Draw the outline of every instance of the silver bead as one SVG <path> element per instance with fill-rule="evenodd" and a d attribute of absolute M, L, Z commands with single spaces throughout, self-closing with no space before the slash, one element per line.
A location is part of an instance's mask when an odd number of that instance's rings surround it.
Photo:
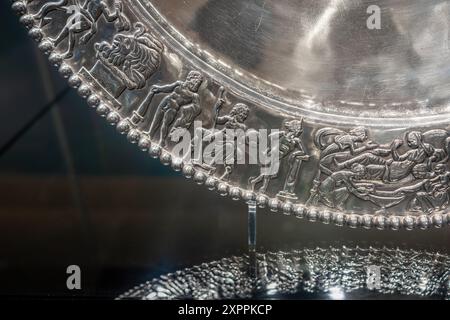
<path fill-rule="evenodd" d="M 256 196 L 256 200 L 258 207 L 263 208 L 267 205 L 268 199 L 265 195 L 264 195 L 261 194 Z"/>
<path fill-rule="evenodd" d="M 384 230 L 386 227 L 386 220 L 384 216 L 379 215 L 375 217 L 374 222 L 376 228 L 380 230 Z"/>
<path fill-rule="evenodd" d="M 140 140 L 140 134 L 139 130 L 135 129 L 132 129 L 128 132 L 127 137 L 128 141 L 133 144 L 137 144 Z"/>
<path fill-rule="evenodd" d="M 21 16 L 22 15 L 26 14 L 27 10 L 27 7 L 25 3 L 21 1 L 17 1 L 12 4 L 12 9 L 16 14 Z"/>
<path fill-rule="evenodd" d="M 441 228 L 444 224 L 444 218 L 442 214 L 434 214 L 432 218 L 433 226 L 437 228 Z"/>
<path fill-rule="evenodd" d="M 49 62 L 55 67 L 60 67 L 63 62 L 63 59 L 61 55 L 60 54 L 56 52 L 52 52 L 49 57 Z"/>
<path fill-rule="evenodd" d="M 69 77 L 68 82 L 69 86 L 73 88 L 77 88 L 81 86 L 82 82 L 81 78 L 79 76 L 75 74 L 75 75 L 70 76 L 70 79 Z"/>
<path fill-rule="evenodd" d="M 293 209 L 293 214 L 294 212 L 295 217 L 300 219 L 304 218 L 306 212 L 306 208 L 304 206 L 300 205 L 295 205 Z"/>
<path fill-rule="evenodd" d="M 428 216 L 424 215 L 422 215 L 418 217 L 418 223 L 417 223 L 419 228 L 423 230 L 427 229 L 429 227 L 429 223 Z"/>
<path fill-rule="evenodd" d="M 90 95 L 91 95 L 91 90 L 88 85 L 84 84 L 82 84 L 78 89 L 78 93 L 81 97 L 85 99 Z"/>
<path fill-rule="evenodd" d="M 28 14 L 20 17 L 20 22 L 24 25 L 26 29 L 30 29 L 33 28 L 34 24 L 34 19 L 32 15 L 28 15 Z"/>
<path fill-rule="evenodd" d="M 171 164 L 171 161 L 172 157 L 170 153 L 166 152 L 162 152 L 162 154 L 160 156 L 160 160 L 163 165 L 167 166 Z"/>
<path fill-rule="evenodd" d="M 280 204 L 280 201 L 277 199 L 270 199 L 268 204 L 269 210 L 273 212 L 277 212 L 279 208 Z"/>
<path fill-rule="evenodd" d="M 149 153 L 151 157 L 156 159 L 159 158 L 159 157 L 161 153 L 161 147 L 159 145 L 153 144 L 152 144 L 149 150 Z"/>
<path fill-rule="evenodd" d="M 405 216 L 403 219 L 403 225 L 406 230 L 410 230 L 414 229 L 415 224 L 415 220 L 410 216 Z"/>
<path fill-rule="evenodd" d="M 172 163 L 171 165 L 174 171 L 179 172 L 182 170 L 183 166 L 183 160 L 180 158 L 174 158 L 172 159 Z M 148 141 L 150 141 L 149 139 Z"/>
<path fill-rule="evenodd" d="M 240 200 L 241 196 L 241 191 L 238 187 L 234 187 L 230 189 L 230 195 L 232 199 L 236 201 L 239 200 Z"/>
<path fill-rule="evenodd" d="M 217 179 L 213 177 L 208 177 L 205 183 L 205 186 L 210 190 L 214 190 L 216 186 L 217 182 Z"/>
<path fill-rule="evenodd" d="M 193 166 L 191 165 L 184 165 L 182 169 L 182 172 L 185 177 L 189 179 L 192 178 L 195 173 L 195 170 Z"/>
<path fill-rule="evenodd" d="M 114 126 L 118 126 L 117 130 L 120 132 L 120 126 L 117 125 L 120 121 L 120 116 L 117 112 L 113 111 L 114 112 L 111 112 L 107 115 L 106 120 L 110 125 Z"/>
<path fill-rule="evenodd" d="M 367 229 L 371 229 L 372 227 L 372 217 L 373 216 L 365 214 L 367 215 L 363 215 L 362 220 L 361 218 L 361 223 L 364 228 Z"/>
<path fill-rule="evenodd" d="M 206 178 L 206 176 L 203 172 L 199 171 L 197 171 L 194 175 L 193 179 L 195 183 L 199 184 L 200 185 L 201 185 L 205 182 Z"/>
<path fill-rule="evenodd" d="M 100 103 L 101 102 L 99 97 L 97 95 L 93 94 L 91 94 L 87 99 L 88 106 L 92 107 L 93 108 L 97 108 Z"/>
<path fill-rule="evenodd" d="M 283 214 L 287 215 L 291 215 L 293 210 L 293 206 L 291 202 L 285 202 L 282 206 L 282 210 Z"/>
<path fill-rule="evenodd" d="M 131 126 L 128 120 L 126 118 L 118 123 L 116 127 L 117 131 L 121 134 L 126 134 L 131 130 Z M 114 125 L 114 123 L 109 121 L 109 116 L 108 115 L 107 120 L 110 124 Z M 117 120 L 117 117 L 113 117 L 114 121 Z M 114 111 L 113 113 L 115 113 Z M 119 118 L 120 120 L 120 117 Z"/>
<path fill-rule="evenodd" d="M 329 224 L 331 222 L 331 218 L 332 214 L 327 210 L 323 211 L 322 211 L 319 218 L 321 222 L 325 224 Z"/>
<path fill-rule="evenodd" d="M 343 226 L 345 221 L 344 216 L 342 213 L 339 212 L 334 215 L 334 221 L 335 225 L 339 226 Z"/>
<path fill-rule="evenodd" d="M 147 152 L 149 149 L 151 145 L 151 140 L 147 137 L 141 137 L 138 143 L 138 146 L 142 151 Z"/>
<path fill-rule="evenodd" d="M 100 116 L 105 117 L 110 113 L 110 109 L 109 108 L 106 104 L 102 103 L 97 107 L 96 111 Z"/>
<path fill-rule="evenodd" d="M 220 182 L 217 187 L 217 189 L 218 193 L 222 196 L 226 196 L 228 193 L 228 188 L 229 188 L 227 184 L 223 182 Z"/>
<path fill-rule="evenodd" d="M 73 75 L 73 72 L 70 66 L 65 63 L 62 63 L 59 69 L 59 73 L 65 78 L 68 78 Z"/>
<path fill-rule="evenodd" d="M 255 201 L 256 197 L 256 194 L 254 192 L 247 190 L 245 192 L 244 190 L 243 197 L 242 195 L 244 201 L 248 202 L 249 201 Z"/>
<path fill-rule="evenodd" d="M 39 42 L 43 39 L 43 34 L 41 29 L 39 28 L 33 27 L 28 33 L 31 38 L 36 41 Z M 52 63 L 53 65 L 53 62 Z"/>
<path fill-rule="evenodd" d="M 389 226 L 391 230 L 399 230 L 401 223 L 400 225 L 400 220 L 399 218 L 395 216 L 391 216 L 389 219 Z"/>
<path fill-rule="evenodd" d="M 313 208 L 309 210 L 306 215 L 307 219 L 312 222 L 316 222 L 318 218 L 319 215 L 317 209 Z"/>

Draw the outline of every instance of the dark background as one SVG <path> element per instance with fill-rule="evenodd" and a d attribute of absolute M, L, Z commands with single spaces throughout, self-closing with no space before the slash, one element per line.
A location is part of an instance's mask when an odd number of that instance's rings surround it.
<path fill-rule="evenodd" d="M 182 268 L 232 255 L 240 255 L 246 252 L 246 205 L 222 197 L 181 177 L 130 144 L 91 109 L 72 90 L 7 150 L 0 154 L 0 295 L 17 296 L 82 296 L 104 298 L 115 297 L 134 286 L 156 276 Z M 66 83 L 48 64 L 11 10 L 9 1 L 0 1 L 0 149 L 51 100 L 66 87 Z M 420 249 L 447 253 L 450 247 L 448 228 L 409 232 L 376 231 L 356 230 L 306 222 L 259 209 L 258 222 L 258 243 L 261 251 L 297 248 L 301 246 L 383 246 Z M 74 292 L 66 289 L 66 267 L 73 264 L 80 265 L 82 272 L 82 290 Z"/>

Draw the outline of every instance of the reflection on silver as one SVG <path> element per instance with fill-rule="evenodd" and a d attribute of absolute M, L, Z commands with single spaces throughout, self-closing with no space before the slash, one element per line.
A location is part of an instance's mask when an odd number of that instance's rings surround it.
<path fill-rule="evenodd" d="M 364 248 L 330 247 L 326 248 L 303 249 L 284 252 L 270 252 L 258 255 L 258 273 L 256 277 L 248 276 L 249 260 L 247 256 L 227 258 L 178 271 L 146 282 L 120 296 L 119 299 L 198 299 L 277 298 L 308 297 L 308 294 L 315 294 L 324 299 L 345 299 L 347 295 L 358 293 L 359 298 L 381 297 L 415 298 L 424 297 L 438 299 L 450 299 L 450 256 L 442 254 L 423 251 L 382 248 Z M 374 278 L 369 269 L 379 270 L 379 278 Z"/>
<path fill-rule="evenodd" d="M 450 121 L 450 72 L 449 27 L 450 3 L 443 0 L 377 1 L 381 16 L 380 29 L 367 28 L 368 10 L 373 1 L 303 0 L 299 1 L 219 0 L 83 0 L 14 0 L 12 7 L 50 61 L 89 104 L 133 144 L 196 182 L 237 200 L 256 201 L 258 206 L 313 221 L 356 227 L 386 229 L 442 227 L 450 223 Z M 202 130 L 214 139 L 213 129 L 224 130 L 229 129 L 280 130 L 279 172 L 264 175 L 262 163 L 243 164 L 215 162 L 197 163 L 177 154 L 173 134 L 179 129 L 188 130 L 192 138 L 196 121 L 202 122 Z M 235 151 L 235 144 L 222 143 L 222 147 Z M 265 147 L 264 153 L 276 149 Z"/>

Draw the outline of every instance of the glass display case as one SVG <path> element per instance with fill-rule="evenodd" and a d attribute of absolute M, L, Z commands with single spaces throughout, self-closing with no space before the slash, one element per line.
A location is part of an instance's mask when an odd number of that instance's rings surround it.
<path fill-rule="evenodd" d="M 412 1 L 406 5 L 381 1 L 375 8 L 367 1 L 357 1 L 344 5 L 334 1 L 252 1 L 161 0 L 83 1 L 19 1 L 1 3 L 2 29 L 1 65 L 0 203 L 0 296 L 151 299 L 448 299 L 450 295 L 449 216 L 448 129 L 448 37 L 447 3 Z M 196 144 L 205 149 L 211 141 L 230 151 L 220 163 L 217 148 L 211 159 L 197 159 Z M 239 136 L 226 141 L 227 130 L 243 131 L 244 153 L 239 148 Z M 185 133 L 189 135 L 188 149 L 178 150 Z M 252 150 L 269 162 L 252 162 Z M 226 162 L 241 155 L 242 163 Z M 260 144 L 269 130 L 265 146 Z M 79 272 L 76 280 L 71 270 Z"/>

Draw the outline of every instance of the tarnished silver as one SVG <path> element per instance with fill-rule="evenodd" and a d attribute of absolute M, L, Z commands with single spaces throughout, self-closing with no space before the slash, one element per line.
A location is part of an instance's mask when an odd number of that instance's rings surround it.
<path fill-rule="evenodd" d="M 442 227 L 450 222 L 449 206 L 450 172 L 448 165 L 450 146 L 449 124 L 450 102 L 449 2 L 445 1 L 378 1 L 375 9 L 368 0 L 341 1 L 329 0 L 280 1 L 146 0 L 19 0 L 13 2 L 13 8 L 51 62 L 87 102 L 139 148 L 195 181 L 234 199 L 255 200 L 259 206 L 313 221 L 356 227 L 386 229 Z M 175 144 L 171 138 L 177 129 L 185 129 L 194 134 L 195 121 L 201 121 L 203 128 L 196 128 L 211 139 L 219 139 L 217 133 L 231 129 L 240 130 L 279 129 L 280 142 L 278 146 L 280 169 L 276 174 L 266 173 L 265 165 L 207 162 L 184 158 L 174 152 Z M 378 14 L 379 26 L 371 25 L 373 14 Z M 268 147 L 265 153 L 276 151 Z"/>
<path fill-rule="evenodd" d="M 260 253 L 257 258 L 259 267 L 256 277 L 250 277 L 247 271 L 250 263 L 249 256 L 230 257 L 177 271 L 148 281 L 121 295 L 119 299 L 163 300 L 170 299 L 232 299 L 291 298 L 300 295 L 304 298 L 309 294 L 315 294 L 324 299 L 343 299 L 353 296 L 359 299 L 374 297 L 382 298 L 397 297 L 413 299 L 421 298 L 450 300 L 450 256 L 441 253 L 416 250 L 392 248 L 335 247 L 323 248 L 318 247 L 286 251 Z"/>

